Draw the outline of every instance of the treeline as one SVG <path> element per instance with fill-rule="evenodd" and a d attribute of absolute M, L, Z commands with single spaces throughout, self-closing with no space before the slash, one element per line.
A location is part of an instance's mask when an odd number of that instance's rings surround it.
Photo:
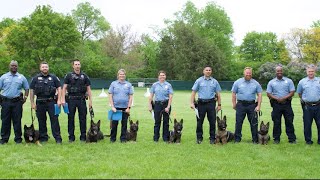
<path fill-rule="evenodd" d="M 0 23 L 0 73 L 8 72 L 8 65 L 11 59 L 19 61 L 19 71 L 28 77 L 38 72 L 38 66 L 41 61 L 48 61 L 51 71 L 61 78 L 67 72 L 71 70 L 70 62 L 75 58 L 81 59 L 83 69 L 90 77 L 95 78 L 114 79 L 118 69 L 123 68 L 127 70 L 127 75 L 132 78 L 136 77 L 141 78 L 156 77 L 159 69 L 167 71 L 167 79 L 184 80 L 193 80 L 200 76 L 204 65 L 212 65 L 214 72 L 214 76 L 219 80 L 234 80 L 242 76 L 243 68 L 249 66 L 254 67 L 254 77 L 263 83 L 274 77 L 274 66 L 281 63 L 285 69 L 285 74 L 296 82 L 305 76 L 305 66 L 309 63 L 318 64 L 320 49 L 320 21 L 314 21 L 309 29 L 293 29 L 280 39 L 274 32 L 248 32 L 240 46 L 235 46 L 233 40 L 233 28 L 230 19 L 223 8 L 212 2 L 207 4 L 204 8 L 199 9 L 191 2 L 187 2 L 181 10 L 176 12 L 174 18 L 164 20 L 166 27 L 162 29 L 154 29 L 157 38 L 145 34 L 139 35 L 131 30 L 131 26 L 111 27 L 107 20 L 102 16 L 100 11 L 87 2 L 79 4 L 71 13 L 66 15 L 53 11 L 50 6 L 39 6 L 28 16 L 17 20 L 10 18 L 4 18 Z"/>

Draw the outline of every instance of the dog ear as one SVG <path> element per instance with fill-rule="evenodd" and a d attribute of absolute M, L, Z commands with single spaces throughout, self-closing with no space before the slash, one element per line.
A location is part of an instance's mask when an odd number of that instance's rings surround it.
<path fill-rule="evenodd" d="M 139 123 L 138 119 L 136 122 L 137 126 Z"/>
<path fill-rule="evenodd" d="M 34 125 L 32 123 L 30 127 L 34 129 Z"/>
<path fill-rule="evenodd" d="M 132 122 L 134 121 L 130 120 L 130 125 L 134 123 Z"/>
<path fill-rule="evenodd" d="M 26 130 L 28 128 L 26 124 L 25 123 L 24 128 Z"/>
<path fill-rule="evenodd" d="M 219 116 L 216 116 L 216 120 L 217 122 L 221 120 L 220 119 Z"/>
<path fill-rule="evenodd" d="M 97 126 L 100 127 L 100 119 L 97 123 Z"/>
<path fill-rule="evenodd" d="M 226 119 L 226 115 L 224 115 L 223 118 L 224 121 L 228 120 Z"/>
<path fill-rule="evenodd" d="M 176 118 L 175 120 L 174 118 L 174 124 L 178 123 L 177 122 Z"/>
<path fill-rule="evenodd" d="M 183 119 L 182 120 L 181 118 L 180 123 L 183 124 Z"/>
<path fill-rule="evenodd" d="M 269 122 L 265 125 L 268 127 L 269 127 Z"/>
<path fill-rule="evenodd" d="M 265 122 L 261 121 L 261 126 L 265 124 L 263 123 Z"/>
<path fill-rule="evenodd" d="M 95 124 L 93 120 L 91 120 L 91 125 Z"/>

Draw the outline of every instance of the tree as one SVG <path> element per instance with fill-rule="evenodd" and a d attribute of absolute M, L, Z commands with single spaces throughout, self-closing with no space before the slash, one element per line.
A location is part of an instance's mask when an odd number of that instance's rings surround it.
<path fill-rule="evenodd" d="M 233 43 L 231 39 L 232 38 L 233 30 L 232 24 L 230 19 L 227 15 L 225 11 L 219 6 L 212 2 L 207 4 L 204 9 L 197 9 L 192 2 L 188 1 L 185 5 L 183 10 L 176 13 L 176 20 L 172 21 L 166 21 L 169 26 L 177 22 L 181 21 L 189 25 L 195 29 L 199 31 L 201 37 L 205 38 L 211 43 L 215 44 L 220 51 L 225 59 L 225 60 L 229 61 L 233 58 L 232 54 L 233 50 Z"/>
<path fill-rule="evenodd" d="M 54 12 L 50 6 L 37 6 L 34 12 L 28 17 L 22 18 L 17 27 L 13 29 L 7 38 L 7 44 L 9 48 L 13 49 L 16 53 L 14 57 L 21 59 L 22 63 L 24 60 L 27 66 L 32 65 L 27 73 L 33 73 L 38 71 L 38 64 L 42 61 L 47 61 L 50 63 L 58 59 L 70 59 L 74 57 L 75 48 L 80 44 L 80 34 L 77 30 L 74 22 L 71 16 L 67 16 Z"/>
<path fill-rule="evenodd" d="M 78 30 L 81 34 L 82 40 L 92 39 L 93 37 L 97 39 L 103 38 L 106 32 L 106 31 L 110 29 L 110 25 L 109 24 L 106 20 L 101 14 L 100 10 L 96 9 L 88 2 L 84 2 L 77 5 L 77 9 L 73 10 L 72 11 L 72 16 L 76 23 Z"/>
<path fill-rule="evenodd" d="M 286 50 L 283 43 L 277 41 L 277 35 L 271 32 L 261 33 L 253 31 L 246 34 L 244 38 L 243 42 L 240 46 L 240 56 L 242 60 L 249 61 L 265 62 L 270 61 L 281 61 L 281 56 L 280 58 L 281 51 L 285 51 L 286 54 Z"/>
<path fill-rule="evenodd" d="M 303 45 L 305 42 L 306 31 L 304 29 L 300 29 L 296 28 L 297 29 L 291 29 L 290 32 L 285 35 L 283 39 L 285 43 L 286 47 L 290 55 L 293 59 L 303 60 L 304 56 L 302 48 L 303 48 Z"/>
<path fill-rule="evenodd" d="M 311 63 L 316 64 L 319 62 L 320 56 L 320 27 L 315 27 L 317 28 L 313 28 L 307 31 L 305 38 L 306 38 L 305 43 L 302 48 L 305 55 L 304 61 L 307 62 Z"/>

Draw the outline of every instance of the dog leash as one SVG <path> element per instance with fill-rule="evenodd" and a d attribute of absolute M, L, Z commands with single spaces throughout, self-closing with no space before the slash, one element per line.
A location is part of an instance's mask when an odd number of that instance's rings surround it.
<path fill-rule="evenodd" d="M 94 114 L 93 107 L 90 107 L 89 110 L 90 115 L 91 119 L 92 121 L 94 117 Z"/>
<path fill-rule="evenodd" d="M 251 123 L 252 124 L 253 119 L 256 118 L 257 118 L 257 122 L 251 126 L 255 126 L 258 125 L 260 118 L 261 115 L 262 117 L 262 111 L 257 111 L 259 112 L 255 111 L 254 115 L 252 116 Z"/>
<path fill-rule="evenodd" d="M 170 113 L 165 112 L 165 110 L 164 108 L 161 112 L 160 110 L 160 119 L 162 119 L 162 117 L 163 113 L 167 113 L 170 121 L 170 123 L 172 123 L 171 116 L 170 118 Z"/>
<path fill-rule="evenodd" d="M 31 114 L 32 124 L 33 126 L 34 122 L 33 110 L 31 106 Z"/>

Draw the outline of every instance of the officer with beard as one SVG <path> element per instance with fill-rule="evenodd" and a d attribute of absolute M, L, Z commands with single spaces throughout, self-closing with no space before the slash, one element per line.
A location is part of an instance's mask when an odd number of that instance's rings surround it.
<path fill-rule="evenodd" d="M 1 132 L 1 138 L 0 144 L 5 144 L 8 142 L 11 132 L 11 119 L 13 123 L 13 127 L 15 135 L 14 141 L 18 144 L 22 142 L 22 137 L 21 139 L 22 133 L 21 125 L 22 111 L 23 111 L 22 106 L 28 96 L 29 92 L 29 87 L 28 83 L 26 79 L 23 75 L 18 73 L 18 64 L 16 60 L 12 60 L 9 65 L 9 72 L 4 74 L 0 78 L 0 90 L 2 90 L 1 95 L 2 105 L 1 114 L 2 123 Z M 24 97 L 21 92 L 22 87 L 25 91 Z"/>
<path fill-rule="evenodd" d="M 91 86 L 90 88 L 91 83 L 89 78 L 86 74 L 81 71 L 81 65 L 80 60 L 76 59 L 73 62 L 73 72 L 67 74 L 65 77 L 62 93 L 62 103 L 63 107 L 67 101 L 69 110 L 68 117 L 68 124 L 69 142 L 74 142 L 75 138 L 74 131 L 75 127 L 74 123 L 76 108 L 78 109 L 80 128 L 81 133 L 80 138 L 81 141 L 86 141 L 86 131 L 87 117 L 86 94 L 88 94 L 89 100 L 89 109 L 92 108 L 92 103 Z M 67 92 L 67 97 L 66 95 Z"/>
<path fill-rule="evenodd" d="M 59 78 L 53 74 L 49 73 L 49 66 L 47 62 L 42 62 L 40 65 L 40 73 L 33 77 L 30 86 L 30 95 L 31 107 L 36 110 L 36 114 L 38 119 L 39 124 L 40 142 L 47 142 L 48 140 L 47 128 L 46 123 L 47 119 L 46 112 L 48 112 L 50 118 L 52 133 L 55 140 L 57 144 L 62 144 L 62 139 L 60 133 L 60 127 L 58 119 L 58 115 L 55 115 L 55 109 L 54 104 L 57 104 L 60 109 L 61 103 L 60 99 L 61 91 L 61 86 Z M 37 96 L 36 103 L 34 102 L 34 98 L 35 94 Z"/>
<path fill-rule="evenodd" d="M 252 79 L 252 68 L 247 66 L 244 70 L 244 77 L 239 79 L 235 81 L 232 87 L 232 101 L 233 107 L 236 111 L 235 137 L 235 143 L 240 143 L 242 136 L 241 132 L 244 119 L 246 115 L 249 121 L 251 129 L 252 138 L 252 142 L 257 145 L 258 141 L 258 118 L 257 114 L 260 110 L 262 99 L 262 88 L 260 84 L 256 80 Z M 256 100 L 256 95 L 258 96 L 257 101 Z"/>

